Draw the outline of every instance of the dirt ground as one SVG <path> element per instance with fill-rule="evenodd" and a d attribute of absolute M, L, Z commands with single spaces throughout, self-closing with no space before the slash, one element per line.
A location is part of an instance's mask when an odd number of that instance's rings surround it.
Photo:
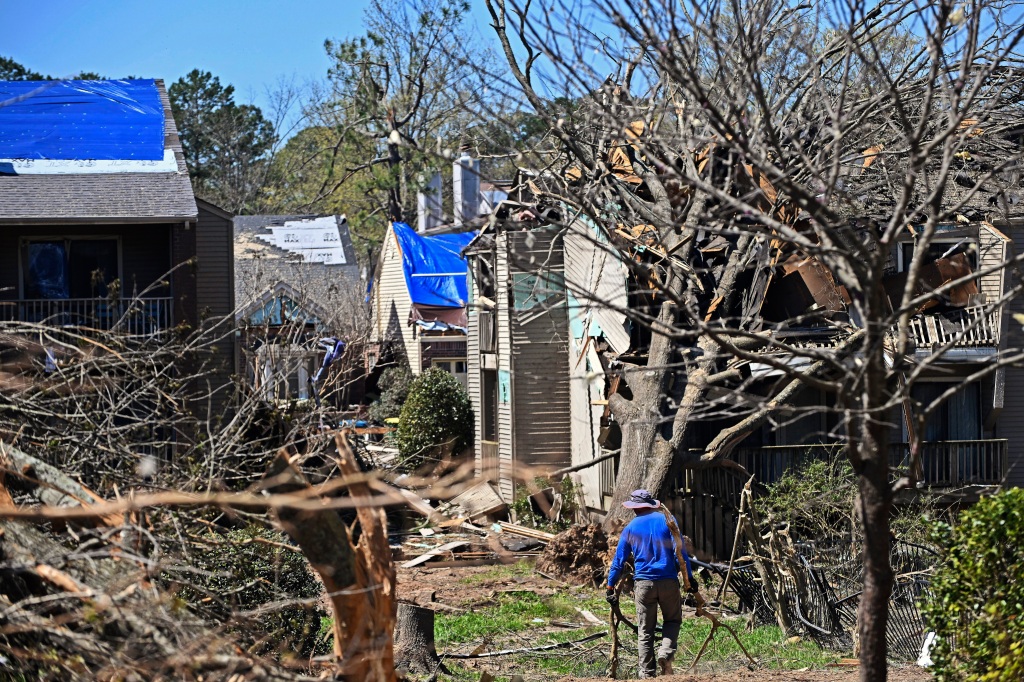
<path fill-rule="evenodd" d="M 753 671 L 741 670 L 705 675 L 676 675 L 658 678 L 667 682 L 855 682 L 858 678 L 858 671 L 855 667 L 841 669 L 809 671 Z M 931 675 L 918 668 L 909 667 L 905 668 L 891 668 L 888 677 L 889 682 L 926 682 L 932 680 Z M 607 678 L 587 678 L 565 677 L 558 682 L 606 682 Z"/>
<path fill-rule="evenodd" d="M 535 573 L 524 576 L 505 576 L 485 577 L 495 575 L 495 566 L 481 566 L 477 567 L 427 568 L 398 569 L 397 598 L 416 602 L 429 601 L 465 609 L 488 601 L 495 592 L 507 588 L 533 591 L 539 594 L 547 593 L 564 586 L 559 582 L 553 581 Z M 463 580 L 477 575 L 480 579 L 469 584 Z M 427 598 L 432 591 L 433 599 Z"/>

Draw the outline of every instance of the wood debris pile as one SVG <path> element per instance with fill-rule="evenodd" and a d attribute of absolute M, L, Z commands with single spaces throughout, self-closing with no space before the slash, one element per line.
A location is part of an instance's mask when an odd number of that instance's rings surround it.
<path fill-rule="evenodd" d="M 606 575 L 607 567 L 608 539 L 600 525 L 591 524 L 584 526 L 573 526 L 557 536 L 550 542 L 537 563 L 537 569 L 572 584 L 597 586 L 601 585 Z"/>

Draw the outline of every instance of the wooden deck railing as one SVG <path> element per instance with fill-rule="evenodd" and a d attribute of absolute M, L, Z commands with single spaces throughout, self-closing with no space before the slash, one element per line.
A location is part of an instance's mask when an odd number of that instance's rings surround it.
<path fill-rule="evenodd" d="M 172 327 L 173 298 L 168 297 L 154 298 L 141 298 L 112 301 L 106 298 L 72 299 L 24 299 L 0 302 L 0 320 L 36 323 L 65 327 L 83 327 L 107 331 L 112 330 L 135 334 L 152 334 Z"/>
<path fill-rule="evenodd" d="M 918 347 L 928 348 L 952 344 L 956 347 L 980 347 L 997 346 L 999 341 L 999 313 L 977 305 L 939 316 L 926 314 L 916 316 L 910 320 L 910 330 Z"/>

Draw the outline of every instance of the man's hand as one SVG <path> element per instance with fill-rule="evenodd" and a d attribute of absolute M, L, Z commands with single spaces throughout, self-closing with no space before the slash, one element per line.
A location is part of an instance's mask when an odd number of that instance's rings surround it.
<path fill-rule="evenodd" d="M 619 596 L 612 587 L 606 590 L 606 600 L 609 604 L 616 605 L 619 601 Z"/>
<path fill-rule="evenodd" d="M 688 583 L 685 591 L 689 594 L 698 594 L 699 588 L 695 579 L 692 578 L 687 581 Z"/>

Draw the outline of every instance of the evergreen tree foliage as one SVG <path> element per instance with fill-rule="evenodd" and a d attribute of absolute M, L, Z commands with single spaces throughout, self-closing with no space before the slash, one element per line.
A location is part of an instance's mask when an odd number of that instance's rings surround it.
<path fill-rule="evenodd" d="M 460 454 L 472 441 L 473 413 L 468 395 L 456 378 L 446 371 L 431 367 L 412 382 L 408 396 L 402 409 L 396 439 L 402 461 L 408 466 L 414 467 L 426 461 L 437 459 L 449 454 Z"/>

